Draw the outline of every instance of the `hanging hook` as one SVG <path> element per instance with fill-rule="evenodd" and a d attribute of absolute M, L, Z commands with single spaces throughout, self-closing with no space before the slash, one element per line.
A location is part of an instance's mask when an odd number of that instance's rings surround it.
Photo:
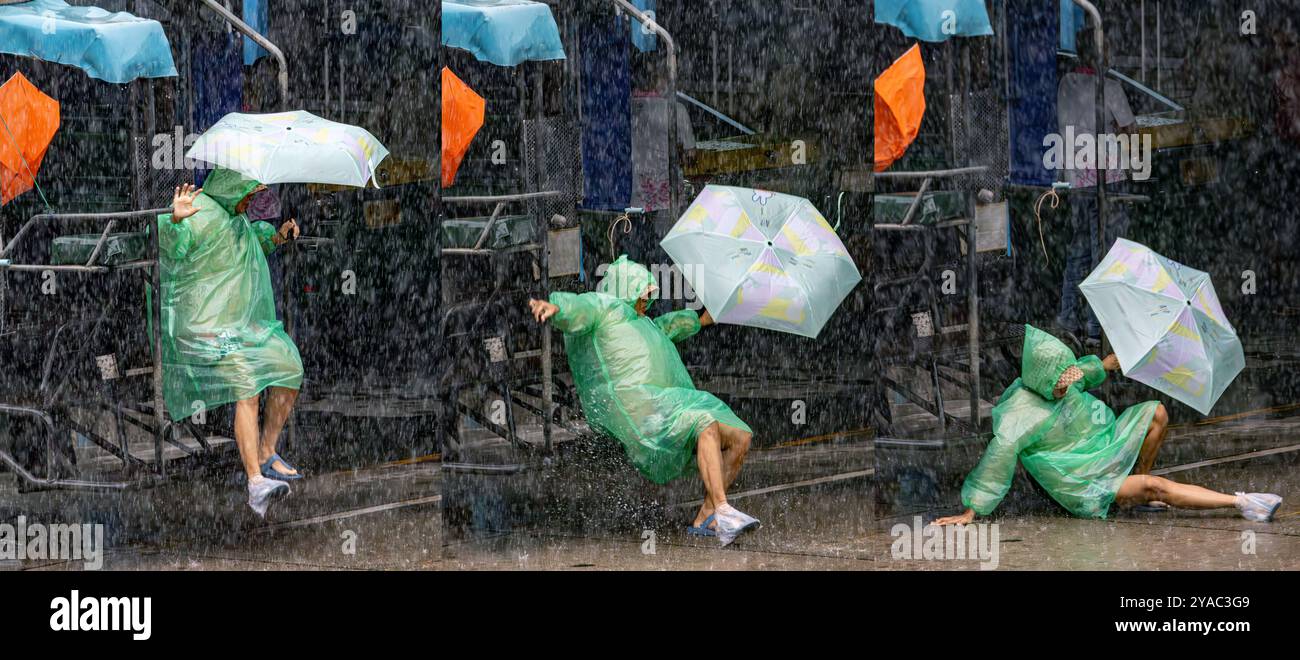
<path fill-rule="evenodd" d="M 1047 263 L 1050 265 L 1050 257 L 1046 249 L 1041 214 L 1041 206 L 1044 200 L 1050 198 L 1051 202 L 1051 208 L 1056 209 L 1059 205 L 1060 199 L 1054 186 L 1039 197 L 1035 204 L 1035 215 L 1040 236 L 1040 245 Z"/>

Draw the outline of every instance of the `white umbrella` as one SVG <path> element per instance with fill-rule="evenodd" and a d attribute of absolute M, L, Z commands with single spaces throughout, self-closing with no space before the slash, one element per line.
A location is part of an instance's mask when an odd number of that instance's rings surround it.
<path fill-rule="evenodd" d="M 362 128 L 327 120 L 304 111 L 263 114 L 229 113 L 205 132 L 186 153 L 187 157 L 236 171 L 265 184 L 292 183 L 317 183 L 363 187 L 373 180 L 377 166 L 390 153 L 372 134 Z"/>

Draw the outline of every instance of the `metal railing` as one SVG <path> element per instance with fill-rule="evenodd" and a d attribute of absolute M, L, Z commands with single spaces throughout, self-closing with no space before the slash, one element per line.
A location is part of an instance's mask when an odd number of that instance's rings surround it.
<path fill-rule="evenodd" d="M 165 418 L 162 383 L 161 326 L 161 271 L 158 260 L 157 231 L 151 233 L 145 258 L 118 265 L 101 265 L 98 261 L 105 245 L 120 220 L 155 217 L 170 212 L 170 207 L 144 210 L 106 213 L 46 213 L 32 216 L 0 251 L 0 271 L 36 272 L 59 271 L 101 274 L 117 271 L 149 268 L 149 285 L 154 293 L 149 311 L 153 328 L 157 329 L 150 339 L 152 398 L 155 468 L 159 475 L 165 474 L 162 445 L 170 427 Z M 14 263 L 11 257 L 22 241 L 30 236 L 33 228 L 39 225 L 88 221 L 103 222 L 104 226 L 85 264 L 52 265 L 46 264 Z M 37 488 L 94 488 L 119 489 L 127 487 L 127 482 L 105 482 L 38 478 L 22 467 L 10 455 L 0 452 L 0 461 L 12 468 L 25 481 Z M 0 412 L 26 415 L 46 422 L 47 444 L 54 441 L 56 432 L 46 413 L 38 409 L 22 406 L 0 405 Z M 121 437 L 120 458 L 129 466 L 130 456 L 125 447 L 125 438 Z M 45 400 L 45 405 L 53 405 L 53 400 Z M 48 445 L 47 454 L 52 451 Z"/>

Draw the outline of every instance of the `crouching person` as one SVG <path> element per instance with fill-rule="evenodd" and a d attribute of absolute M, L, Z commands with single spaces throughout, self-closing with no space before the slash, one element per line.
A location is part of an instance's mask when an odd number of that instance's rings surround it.
<path fill-rule="evenodd" d="M 1162 404 L 1150 400 L 1125 409 L 1119 416 L 1087 391 L 1102 385 L 1108 372 L 1120 369 L 1114 355 L 1102 359 L 1090 355 L 1077 359 L 1067 346 L 1049 334 L 1027 324 L 1020 377 L 1006 389 L 992 413 L 994 435 L 977 467 L 967 476 L 962 490 L 963 514 L 936 519 L 935 525 L 968 524 L 978 515 L 989 515 L 1008 493 L 1018 462 L 1061 505 L 1078 517 L 1105 519 L 1112 505 L 1195 509 L 1238 508 L 1243 516 L 1252 521 L 1271 521 L 1282 501 L 1278 495 L 1263 493 L 1222 493 L 1150 474 L 1168 427 L 1168 416 Z"/>
<path fill-rule="evenodd" d="M 649 270 L 623 256 L 611 265 L 596 291 L 580 294 L 553 292 L 548 301 L 530 300 L 531 311 L 538 322 L 549 322 L 564 333 L 566 352 L 587 420 L 592 427 L 619 440 L 631 462 L 646 478 L 661 485 L 698 468 L 705 490 L 704 502 L 688 531 L 697 536 L 715 536 L 726 546 L 739 535 L 758 526 L 759 521 L 728 504 L 726 491 L 737 476 L 750 446 L 752 430 L 714 395 L 696 389 L 673 343 L 687 339 L 712 322 L 709 314 L 686 310 L 668 313 L 651 320 L 644 315 L 656 287 Z"/>

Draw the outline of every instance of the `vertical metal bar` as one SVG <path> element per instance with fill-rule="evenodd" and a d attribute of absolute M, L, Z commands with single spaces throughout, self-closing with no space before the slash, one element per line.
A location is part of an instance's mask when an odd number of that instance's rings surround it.
<path fill-rule="evenodd" d="M 727 44 L 727 82 L 728 104 L 728 114 L 732 115 L 736 114 L 735 100 L 734 75 L 734 58 L 732 44 Z"/>
<path fill-rule="evenodd" d="M 331 96 L 331 60 L 333 56 L 331 44 L 332 40 L 327 38 L 324 45 L 323 52 L 323 86 L 324 96 L 321 114 L 326 115 L 330 106 Z M 328 24 L 331 19 L 331 0 L 324 0 L 323 4 L 322 26 L 328 33 Z M 440 66 L 436 70 L 440 71 Z"/>
<path fill-rule="evenodd" d="M 712 75 L 711 104 L 714 108 L 718 107 L 719 81 L 719 50 L 716 22 L 711 35 L 711 63 Z"/>
<path fill-rule="evenodd" d="M 162 336 L 164 329 L 162 313 L 162 267 L 160 255 L 159 232 L 155 218 L 147 221 L 154 223 L 150 230 L 149 252 L 154 264 L 150 271 L 150 280 L 148 284 L 151 288 L 153 295 L 148 313 L 152 316 L 153 335 L 151 339 L 153 364 L 152 385 L 155 431 L 155 458 L 157 462 L 156 469 L 160 475 L 165 475 L 166 471 L 162 458 L 162 445 L 165 422 L 165 404 L 163 392 L 163 377 Z"/>
<path fill-rule="evenodd" d="M 981 363 L 979 303 L 978 288 L 978 260 L 977 237 L 978 229 L 973 212 L 974 203 L 968 199 L 968 207 L 972 212 L 967 234 L 968 278 L 968 346 L 970 365 L 969 371 L 970 381 L 970 421 L 973 430 L 978 434 L 980 427 L 980 414 L 979 405 L 981 397 L 980 371 Z"/>
<path fill-rule="evenodd" d="M 1147 58 L 1146 35 L 1146 23 L 1145 0 L 1141 0 L 1140 7 L 1140 80 L 1147 85 Z"/>
<path fill-rule="evenodd" d="M 968 310 L 968 331 L 970 415 L 969 420 L 973 431 L 978 434 L 980 426 L 979 404 L 980 398 L 980 362 L 981 358 L 979 316 L 977 227 L 976 216 L 975 191 L 967 190 L 966 195 L 967 216 L 970 223 L 967 230 L 968 292 L 967 296 Z M 962 40 L 963 94 L 962 98 L 964 130 L 964 168 L 972 165 L 971 137 L 973 132 L 971 106 L 971 73 L 970 40 Z"/>
<path fill-rule="evenodd" d="M 1097 149 L 1096 158 L 1097 194 L 1097 219 L 1096 261 L 1100 259 L 1106 250 L 1107 207 L 1106 182 L 1107 170 L 1100 150 L 1101 136 L 1106 132 L 1105 82 L 1106 72 L 1104 31 L 1101 16 L 1096 7 L 1087 0 L 1073 0 L 1073 2 L 1083 8 L 1092 20 L 1096 34 L 1096 59 L 1094 75 L 1096 80 L 1094 142 Z M 1109 343 L 1103 331 L 1102 343 L 1103 355 L 1109 350 Z"/>
<path fill-rule="evenodd" d="M 943 332 L 944 323 L 941 318 L 941 312 L 933 280 L 929 276 L 936 253 L 936 228 L 929 226 L 924 229 L 924 246 L 926 257 L 921 272 L 925 280 L 925 294 L 927 298 L 931 320 L 930 365 L 934 398 L 941 433 L 947 433 L 946 405 L 942 390 L 942 381 L 940 375 L 939 353 L 944 349 Z"/>
<path fill-rule="evenodd" d="M 544 451 L 548 453 L 552 450 L 552 429 L 551 418 L 553 407 L 553 385 L 552 328 L 548 325 L 542 327 L 542 344 L 541 351 L 543 430 Z M 544 124 L 544 72 L 538 68 L 535 72 L 534 125 L 534 137 L 536 168 L 535 190 L 540 191 L 545 188 L 546 160 L 546 148 Z M 546 198 L 540 198 L 533 201 L 537 208 L 540 227 L 540 280 L 543 296 L 549 293 L 549 249 L 550 228 L 549 218 L 546 214 Z M 511 405 L 507 398 L 507 405 Z"/>
<path fill-rule="evenodd" d="M 543 326 L 541 354 L 543 429 L 544 450 L 548 453 L 552 450 L 552 420 L 554 395 L 553 388 L 553 331 L 550 325 Z M 542 289 L 545 294 L 549 289 L 549 228 L 542 236 L 541 264 L 542 274 Z"/>
<path fill-rule="evenodd" d="M 141 165 L 141 121 L 140 112 L 142 79 L 129 83 L 130 123 L 129 149 L 131 161 L 130 170 L 132 182 L 131 205 L 135 208 L 145 208 L 142 181 L 145 174 Z M 159 475 L 165 474 L 162 445 L 165 414 L 162 391 L 161 326 L 161 321 L 155 327 L 153 341 L 154 374 L 153 389 L 154 447 L 155 469 Z M 161 314 L 161 265 L 159 255 L 157 227 L 153 227 L 151 233 L 150 250 L 154 263 L 152 270 L 156 284 L 150 312 L 158 308 L 159 321 Z"/>

